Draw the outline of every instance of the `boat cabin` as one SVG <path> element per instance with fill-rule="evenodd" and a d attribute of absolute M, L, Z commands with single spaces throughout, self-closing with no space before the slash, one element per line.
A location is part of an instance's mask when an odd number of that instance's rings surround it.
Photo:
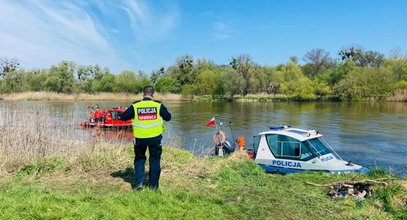
<path fill-rule="evenodd" d="M 262 132 L 253 137 L 253 148 L 249 155 L 264 169 L 268 172 L 293 173 L 293 172 L 312 171 L 341 172 L 365 172 L 367 168 L 363 169 L 364 167 L 343 160 L 323 138 L 323 137 L 318 131 L 312 130 L 307 130 L 296 128 L 292 128 L 289 126 L 283 126 L 279 127 L 271 127 L 269 131 Z"/>

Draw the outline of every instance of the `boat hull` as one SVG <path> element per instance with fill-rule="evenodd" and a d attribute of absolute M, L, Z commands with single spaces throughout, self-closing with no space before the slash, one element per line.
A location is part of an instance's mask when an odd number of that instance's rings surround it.
<path fill-rule="evenodd" d="M 269 173 L 288 174 L 292 173 L 311 172 L 323 172 L 335 174 L 350 173 L 357 173 L 366 174 L 370 172 L 370 169 L 363 167 L 356 169 L 331 170 L 305 169 L 299 169 L 283 167 L 274 166 L 262 164 L 258 164 L 265 172 Z"/>
<path fill-rule="evenodd" d="M 100 122 L 92 122 L 84 121 L 86 122 L 81 122 L 80 125 L 82 127 L 86 127 L 90 128 L 94 127 L 103 128 L 109 128 L 126 129 L 130 129 L 132 128 L 132 124 L 111 124 Z"/>

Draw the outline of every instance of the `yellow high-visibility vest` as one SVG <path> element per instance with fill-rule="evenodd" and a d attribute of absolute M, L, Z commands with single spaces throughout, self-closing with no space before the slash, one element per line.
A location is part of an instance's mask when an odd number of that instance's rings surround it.
<path fill-rule="evenodd" d="M 133 133 L 135 137 L 140 138 L 149 138 L 159 136 L 165 130 L 162 117 L 160 116 L 160 112 L 161 103 L 151 100 L 143 100 L 133 104 L 135 116 L 133 120 Z"/>

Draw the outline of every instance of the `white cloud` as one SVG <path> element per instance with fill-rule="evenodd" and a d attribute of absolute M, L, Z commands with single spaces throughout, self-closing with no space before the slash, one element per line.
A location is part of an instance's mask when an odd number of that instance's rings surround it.
<path fill-rule="evenodd" d="M 220 22 L 215 22 L 214 27 L 214 35 L 215 39 L 220 40 L 225 40 L 231 37 L 231 32 L 232 30 L 230 26 L 224 23 Z"/>
<path fill-rule="evenodd" d="M 96 28 L 96 20 L 92 19 L 88 12 L 72 3 L 60 1 L 36 1 L 35 3 L 30 1 L 12 1 L 0 0 L 0 57 L 4 57 L 17 58 L 24 68 L 46 68 L 63 60 L 72 60 L 79 64 L 98 64 L 109 67 L 114 71 L 118 71 L 128 68 L 128 64 L 118 56 L 112 44 L 107 41 L 105 35 L 101 31 Z"/>
<path fill-rule="evenodd" d="M 109 31 L 115 34 L 121 33 L 120 32 L 118 29 L 112 28 L 110 29 L 109 30 Z"/>
<path fill-rule="evenodd" d="M 177 26 L 179 18 L 179 14 L 177 10 L 169 10 L 164 12 L 154 11 L 151 6 L 147 5 L 147 3 L 141 0 L 124 0 L 122 5 L 120 6 L 123 11 L 125 11 L 130 21 L 130 24 L 135 36 L 140 40 L 157 40 L 161 39 L 165 37 Z"/>
<path fill-rule="evenodd" d="M 27 69 L 36 68 L 47 68 L 64 60 L 70 60 L 80 64 L 97 64 L 108 67 L 115 73 L 130 68 L 130 61 L 132 65 L 142 63 L 138 58 L 143 57 L 142 51 L 138 50 L 138 45 L 165 39 L 178 24 L 179 14 L 176 7 L 164 7 L 156 8 L 142 0 L 124 0 L 120 1 L 102 0 L 61 0 L 57 1 L 49 0 L 39 0 L 35 1 L 25 0 L 16 1 L 0 0 L 0 57 L 17 58 L 20 62 L 22 67 Z M 128 54 L 138 54 L 134 57 L 128 56 Z M 122 39 L 135 39 L 129 41 Z"/>

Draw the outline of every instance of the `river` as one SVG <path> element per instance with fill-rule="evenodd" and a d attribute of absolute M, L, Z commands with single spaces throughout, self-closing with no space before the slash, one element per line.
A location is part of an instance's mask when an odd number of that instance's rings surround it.
<path fill-rule="evenodd" d="M 231 137 L 231 131 L 227 123 L 232 122 L 236 135 L 244 136 L 248 145 L 252 145 L 252 136 L 275 125 L 290 125 L 301 128 L 318 130 L 333 147 L 342 158 L 364 166 L 381 168 L 403 176 L 407 176 L 407 103 L 397 103 L 385 102 L 381 103 L 359 102 L 311 102 L 307 103 L 285 102 L 241 103 L 209 103 L 187 102 L 166 102 L 164 103 L 172 114 L 172 120 L 166 124 L 167 130 L 164 134 L 163 144 L 180 147 L 198 154 L 213 146 L 212 139 L 214 132 L 214 127 L 205 127 L 206 123 L 215 115 L 217 121 L 225 124 L 222 128 L 228 137 Z M 116 106 L 129 106 L 128 102 L 87 102 L 23 101 L 0 101 L 0 109 L 2 113 L 13 111 L 20 115 L 42 112 L 46 114 L 49 119 L 72 126 L 75 134 L 71 137 L 85 140 L 93 138 L 91 129 L 80 129 L 79 122 L 87 119 L 85 105 L 98 105 L 102 108 L 108 108 Z M 125 140 L 130 144 L 132 140 Z M 0 125 L 5 126 L 4 121 Z"/>

